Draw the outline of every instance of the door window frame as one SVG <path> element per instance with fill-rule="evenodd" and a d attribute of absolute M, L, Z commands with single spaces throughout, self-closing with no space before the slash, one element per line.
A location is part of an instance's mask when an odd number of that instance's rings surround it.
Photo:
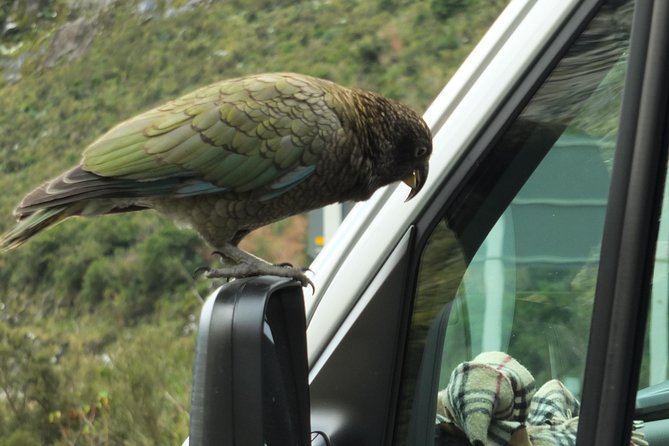
<path fill-rule="evenodd" d="M 630 44 L 630 51 L 611 186 L 607 209 L 584 380 L 582 404 L 577 445 L 608 444 L 629 444 L 649 303 L 652 274 L 667 163 L 669 87 L 669 58 L 666 53 L 669 49 L 669 5 L 665 2 L 637 0 Z"/>
<path fill-rule="evenodd" d="M 650 0 L 637 0 L 628 65 L 612 181 L 607 211 L 586 367 L 577 445 L 608 444 L 628 445 L 642 352 L 659 215 L 664 181 L 656 181 L 659 174 L 663 176 L 667 160 L 667 84 L 662 79 L 669 79 L 669 65 L 667 61 L 669 33 L 669 6 Z M 416 236 L 407 293 L 414 297 L 420 257 L 433 230 L 464 190 L 470 187 L 473 174 L 501 136 L 519 114 L 605 1 L 585 1 L 578 7 L 531 67 L 500 108 L 492 117 L 433 200 L 416 222 Z M 615 281 L 605 281 L 605 277 L 620 277 Z"/>

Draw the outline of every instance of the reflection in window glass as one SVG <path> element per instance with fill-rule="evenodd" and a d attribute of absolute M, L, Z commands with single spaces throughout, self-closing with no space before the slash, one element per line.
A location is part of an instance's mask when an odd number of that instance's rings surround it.
<path fill-rule="evenodd" d="M 518 359 L 531 370 L 539 383 L 557 377 L 578 397 L 587 344 L 594 286 L 610 176 L 606 166 L 613 142 L 581 134 L 576 135 L 565 131 L 501 215 L 470 262 L 456 295 L 456 300 L 463 301 L 456 311 L 466 311 L 470 345 L 465 357 L 454 357 L 448 349 L 461 338 L 447 332 L 443 358 L 443 370 L 452 370 L 461 362 L 486 351 L 504 351 Z M 447 385 L 448 374 L 441 374 L 442 384 Z"/>
<path fill-rule="evenodd" d="M 650 306 L 644 352 L 640 370 L 639 389 L 656 385 L 669 380 L 669 195 L 668 190 L 669 182 L 665 186 L 659 230 L 652 281 Z"/>
<path fill-rule="evenodd" d="M 462 363 L 471 361 L 481 353 L 499 351 L 507 353 L 525 367 L 534 378 L 537 387 L 556 378 L 575 399 L 562 415 L 576 415 L 581 390 L 604 220 L 625 72 L 633 2 L 611 5 L 605 5 L 565 55 L 483 162 L 458 204 L 447 210 L 445 220 L 434 229 L 422 255 L 406 363 L 422 361 L 418 392 L 432 392 L 446 388 L 453 379 L 452 372 Z M 418 395 L 414 400 L 414 425 L 416 419 Z M 405 377 L 411 377 L 411 367 L 407 365 Z M 444 420 L 436 417 L 438 426 Z"/>

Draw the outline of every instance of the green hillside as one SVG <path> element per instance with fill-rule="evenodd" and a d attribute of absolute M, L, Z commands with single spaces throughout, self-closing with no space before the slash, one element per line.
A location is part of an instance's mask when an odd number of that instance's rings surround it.
<path fill-rule="evenodd" d="M 77 162 L 84 147 L 113 124 L 196 87 L 228 77 L 268 71 L 296 71 L 383 93 L 424 111 L 502 8 L 506 0 L 345 1 L 341 0 L 288 1 L 142 0 L 11 0 L 0 3 L 0 190 L 0 232 L 14 224 L 11 212 L 22 196 L 39 184 Z M 60 445 L 179 444 L 187 434 L 189 397 L 195 326 L 202 300 L 215 284 L 190 277 L 195 267 L 214 262 L 209 250 L 194 233 L 181 230 L 153 212 L 89 219 L 73 219 L 38 236 L 19 249 L 0 256 L 0 446 L 56 444 Z M 245 245 L 263 257 L 302 264 L 308 261 L 303 251 L 305 219 L 302 215 L 264 230 Z M 285 249 L 273 249 L 280 243 L 293 244 Z M 290 258 L 276 254 L 291 251 Z"/>

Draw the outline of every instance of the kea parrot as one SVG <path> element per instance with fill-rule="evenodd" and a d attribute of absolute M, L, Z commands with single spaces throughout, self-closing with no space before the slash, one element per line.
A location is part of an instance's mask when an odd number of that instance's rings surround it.
<path fill-rule="evenodd" d="M 23 199 L 14 212 L 19 222 L 0 238 L 0 251 L 14 248 L 41 231 L 69 217 L 88 216 L 153 209 L 195 229 L 219 254 L 223 263 L 221 269 L 206 268 L 205 276 L 235 278 L 266 274 L 293 278 L 305 285 L 312 284 L 301 269 L 288 265 L 274 265 L 240 249 L 237 245 L 250 231 L 283 218 L 337 202 L 366 200 L 380 187 L 403 179 L 411 188 L 408 200 L 419 192 L 427 177 L 432 146 L 430 129 L 419 115 L 407 106 L 372 92 L 344 87 L 327 80 L 294 73 L 267 73 L 224 80 L 199 89 L 118 124 L 84 149 L 80 164 L 36 188 Z"/>

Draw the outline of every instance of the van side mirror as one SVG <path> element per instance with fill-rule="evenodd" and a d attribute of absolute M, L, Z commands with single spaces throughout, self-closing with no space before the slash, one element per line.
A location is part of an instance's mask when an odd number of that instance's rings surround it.
<path fill-rule="evenodd" d="M 235 280 L 223 286 L 209 296 L 202 309 L 198 331 L 192 393 L 189 446 L 310 445 L 309 404 L 305 314 L 301 284 L 289 279 L 267 276 Z"/>

